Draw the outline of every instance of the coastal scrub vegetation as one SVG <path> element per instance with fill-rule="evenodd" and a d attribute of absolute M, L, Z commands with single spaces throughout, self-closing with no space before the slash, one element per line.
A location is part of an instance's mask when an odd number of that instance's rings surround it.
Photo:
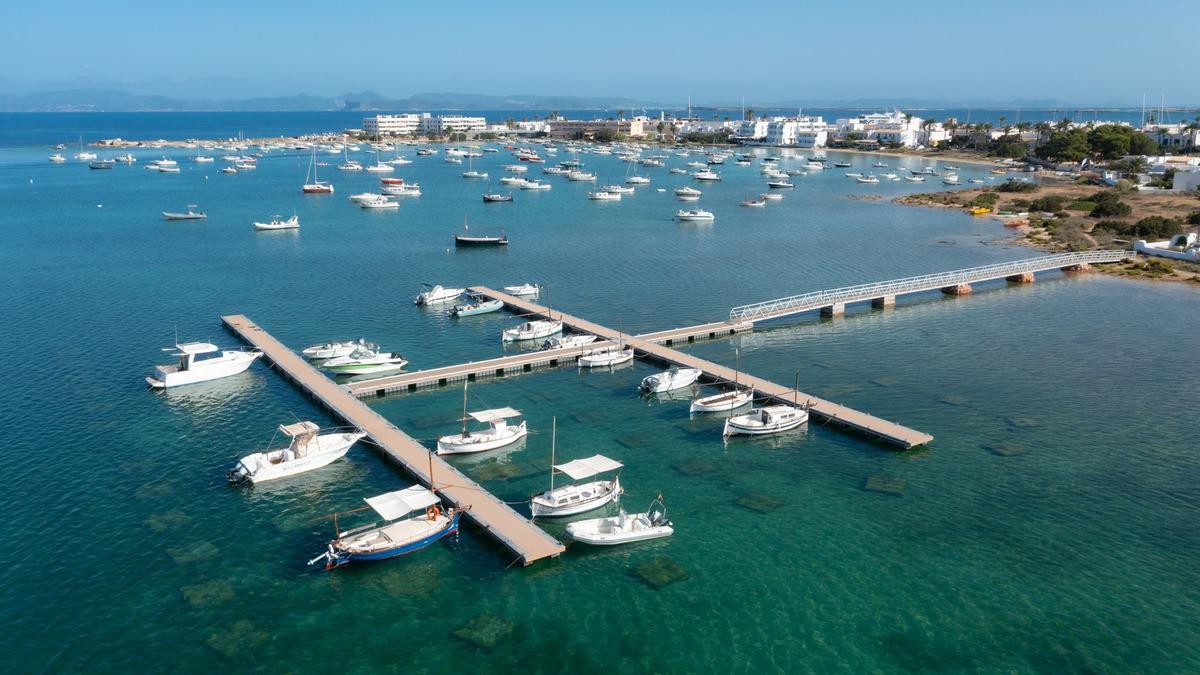
<path fill-rule="evenodd" d="M 1149 216 L 1130 224 L 1123 221 L 1109 220 L 1102 221 L 1096 225 L 1096 229 L 1105 229 L 1120 235 L 1156 240 L 1165 239 L 1180 232 L 1183 225 L 1177 220 L 1160 216 Z"/>
<path fill-rule="evenodd" d="M 1128 155 L 1145 155 L 1156 154 L 1159 150 L 1159 145 L 1147 135 L 1131 127 L 1119 125 L 1101 125 L 1091 129 L 1078 128 L 1053 132 L 1047 141 L 1038 146 L 1035 153 L 1041 158 L 1059 161 L 1077 162 L 1089 157 L 1112 160 Z"/>
<path fill-rule="evenodd" d="M 1036 184 L 1031 182 L 1014 179 L 1010 179 L 996 187 L 997 192 L 1020 193 L 1029 193 L 1036 192 L 1040 187 Z"/>
<path fill-rule="evenodd" d="M 1096 193 L 1088 199 L 1096 204 L 1089 213 L 1090 216 L 1098 218 L 1124 217 L 1130 215 L 1132 210 L 1128 204 L 1121 202 L 1119 196 L 1116 191 L 1110 190 L 1104 190 Z"/>

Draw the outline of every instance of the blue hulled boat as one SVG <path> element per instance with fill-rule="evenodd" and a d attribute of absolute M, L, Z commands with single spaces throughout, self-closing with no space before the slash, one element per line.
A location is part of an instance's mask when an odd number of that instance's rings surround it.
<path fill-rule="evenodd" d="M 462 511 L 452 508 L 442 509 L 439 498 L 431 491 L 418 485 L 406 489 L 392 492 L 363 500 L 385 521 L 382 525 L 372 524 L 337 533 L 337 538 L 330 542 L 325 552 L 309 561 L 310 565 L 324 560 L 326 570 L 357 561 L 378 561 L 401 556 L 418 551 L 441 539 L 458 531 Z"/>

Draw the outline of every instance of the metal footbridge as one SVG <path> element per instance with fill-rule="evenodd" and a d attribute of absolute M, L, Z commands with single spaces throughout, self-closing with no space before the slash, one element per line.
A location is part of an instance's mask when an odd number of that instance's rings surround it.
<path fill-rule="evenodd" d="M 846 304 L 864 301 L 874 301 L 878 304 L 893 304 L 896 296 L 914 293 L 952 288 L 995 279 L 1016 277 L 1055 269 L 1074 268 L 1090 264 L 1111 263 L 1133 257 L 1135 252 L 1122 250 L 1101 250 L 1051 255 L 978 267 L 813 292 L 736 307 L 730 310 L 729 322 L 756 322 L 814 310 L 825 310 L 830 313 L 841 313 Z"/>

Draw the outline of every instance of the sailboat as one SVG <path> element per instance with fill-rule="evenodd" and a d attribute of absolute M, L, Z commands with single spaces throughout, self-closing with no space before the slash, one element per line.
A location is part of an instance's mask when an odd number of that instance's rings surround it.
<path fill-rule="evenodd" d="M 580 484 L 574 483 L 554 488 L 555 473 L 560 472 L 577 481 L 592 477 L 598 474 L 619 470 L 623 467 L 622 463 L 598 454 L 588 458 L 575 460 L 562 464 L 554 464 L 556 455 L 556 417 L 552 423 L 552 451 L 549 489 L 531 498 L 531 514 L 535 517 L 557 517 L 568 516 L 595 510 L 617 499 L 622 491 L 618 475 L 611 480 L 601 480 Z"/>
<path fill-rule="evenodd" d="M 623 341 L 623 332 L 619 334 L 618 344 L 585 351 L 581 354 L 577 362 L 580 368 L 594 368 L 598 367 L 613 366 L 632 361 L 634 357 L 634 351 L 633 347 L 625 348 Z"/>
<path fill-rule="evenodd" d="M 462 173 L 463 178 L 482 179 L 487 179 L 489 175 L 485 172 L 480 172 L 473 169 L 473 156 L 468 152 L 468 171 Z"/>
<path fill-rule="evenodd" d="M 738 377 L 740 373 L 740 349 L 734 352 L 736 361 L 734 387 L 731 391 L 726 391 L 713 395 L 692 400 L 689 410 L 691 414 L 700 413 L 722 412 L 736 409 L 752 402 L 753 398 L 753 389 L 740 389 L 738 383 Z"/>
<path fill-rule="evenodd" d="M 302 187 L 302 192 L 306 194 L 331 194 L 335 191 L 333 187 L 330 183 L 317 180 L 316 153 L 316 147 L 314 146 L 312 150 L 312 154 L 308 171 L 306 174 L 305 183 Z"/>
<path fill-rule="evenodd" d="M 74 158 L 79 161 L 90 161 L 98 159 L 96 153 L 85 151 L 83 141 L 81 136 L 79 141 L 80 151 L 76 154 Z"/>
<path fill-rule="evenodd" d="M 467 412 L 468 384 L 464 382 L 462 426 L 460 434 L 449 435 L 440 437 L 437 442 L 437 453 L 441 455 L 474 453 L 497 449 L 516 443 L 528 436 L 526 421 L 522 420 L 518 425 L 509 426 L 506 420 L 522 415 L 518 410 L 508 407 L 471 412 Z M 485 430 L 472 432 L 468 428 L 468 419 L 491 425 Z"/>
<path fill-rule="evenodd" d="M 747 414 L 726 418 L 723 433 L 724 437 L 740 434 L 749 435 L 762 435 L 778 433 L 795 429 L 808 421 L 812 401 L 802 406 L 797 401 L 795 405 L 780 404 L 754 408 Z M 798 385 L 799 375 L 797 372 L 794 392 L 798 397 Z"/>

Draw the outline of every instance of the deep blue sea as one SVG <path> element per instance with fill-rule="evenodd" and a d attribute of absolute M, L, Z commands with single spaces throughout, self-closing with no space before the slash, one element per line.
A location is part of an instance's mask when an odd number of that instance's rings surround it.
<path fill-rule="evenodd" d="M 935 435 L 929 447 L 906 453 L 814 422 L 798 433 L 722 444 L 719 420 L 687 417 L 687 400 L 642 400 L 634 392 L 649 363 L 603 373 L 558 369 L 481 382 L 471 390 L 477 404 L 520 408 L 534 431 L 523 450 L 452 460 L 492 492 L 516 503 L 546 486 L 552 417 L 556 419 L 560 460 L 601 453 L 622 460 L 629 509 L 662 493 L 678 532 L 670 539 L 606 551 L 573 546 L 558 560 L 522 568 L 471 525 L 457 538 L 403 559 L 327 573 L 305 566 L 332 534 L 331 512 L 359 507 L 362 499 L 412 482 L 365 443 L 326 469 L 272 485 L 231 489 L 223 474 L 239 457 L 264 448 L 278 424 L 304 419 L 337 423 L 264 364 L 226 380 L 155 394 L 143 382 L 175 337 L 234 345 L 218 315 L 243 312 L 291 347 L 362 336 L 404 354 L 417 370 L 500 355 L 499 331 L 516 320 L 502 313 L 457 321 L 410 303 L 423 282 L 449 285 L 543 283 L 554 307 L 635 333 L 722 319 L 732 306 L 793 293 L 1040 255 L 1013 243 L 999 224 L 955 211 L 894 206 L 889 198 L 941 185 L 856 184 L 843 171 L 874 171 L 872 155 L 847 155 L 855 168 L 799 177 L 783 201 L 753 210 L 737 204 L 766 187 L 758 166 L 725 165 L 698 205 L 717 214 L 710 226 L 675 222 L 672 188 L 690 181 L 665 169 L 642 169 L 654 181 L 616 204 L 587 201 L 588 185 L 552 176 L 549 192 L 516 191 L 514 203 L 482 204 L 485 185 L 437 157 L 419 157 L 393 174 L 422 184 L 424 194 L 389 212 L 362 211 L 346 198 L 377 186 L 378 176 L 321 169 L 338 191 L 332 196 L 301 195 L 308 156 L 270 152 L 256 171 L 227 176 L 178 152 L 180 175 L 146 172 L 147 150 L 136 166 L 91 172 L 83 163 L 48 164 L 47 139 L 295 133 L 345 125 L 339 118 L 313 116 L 289 129 L 233 116 L 174 118 L 72 115 L 6 128 L 0 158 L 0 369 L 9 376 L 0 393 L 6 560 L 0 571 L 0 671 L 9 672 L 263 671 L 412 672 L 846 672 L 1162 673 L 1200 671 L 1200 467 L 1193 421 L 1200 383 L 1190 363 L 1200 325 L 1200 294 L 1191 286 L 1049 272 L 1028 286 L 982 285 L 969 297 L 915 296 L 884 312 L 858 307 L 837 321 L 808 316 L 767 324 L 744 336 L 687 347 L 700 356 L 789 384 L 798 372 L 802 389 Z M 369 403 L 407 433 L 428 443 L 457 428 L 462 390 L 451 386 Z M 505 227 L 508 250 L 454 251 L 450 237 L 466 218 L 474 228 Z M 615 156 L 580 155 L 603 183 L 623 181 L 627 169 Z M 300 216 L 298 232 L 256 232 L 250 223 L 278 213 Z M 164 222 L 159 213 L 191 204 L 209 212 L 206 222 Z M 474 162 L 495 180 L 514 159 L 502 151 Z M 641 573 L 665 561 L 679 572 L 663 587 Z M 884 158 L 894 168 L 917 167 L 925 160 Z M 962 177 L 987 176 L 986 167 L 963 166 Z"/>

